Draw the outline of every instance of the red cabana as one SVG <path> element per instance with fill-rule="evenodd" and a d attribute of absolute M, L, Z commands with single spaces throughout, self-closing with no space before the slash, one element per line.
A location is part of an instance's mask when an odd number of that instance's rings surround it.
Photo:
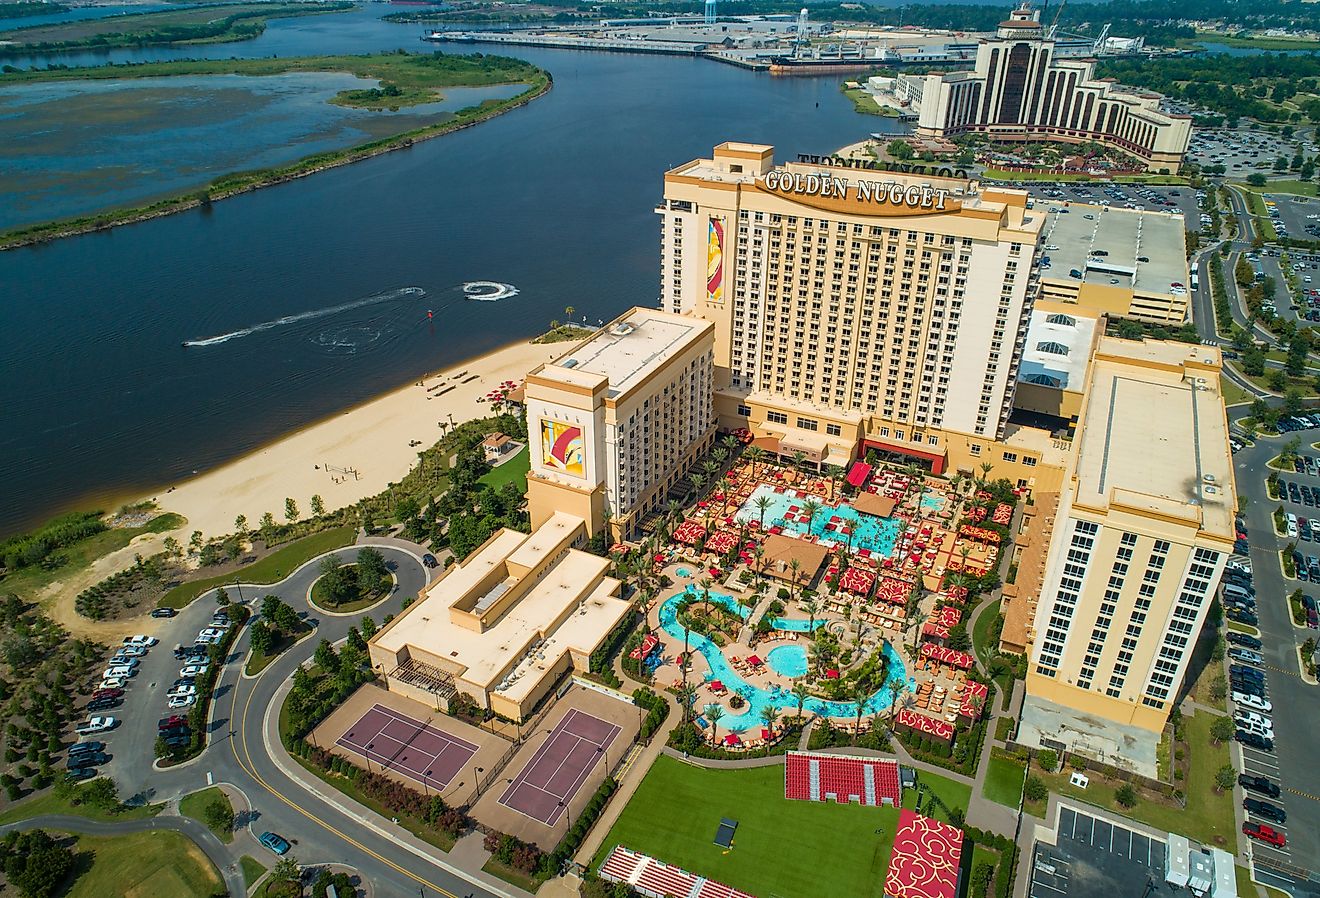
<path fill-rule="evenodd" d="M 902 808 L 895 833 L 890 861 L 882 892 L 890 898 L 955 898 L 959 893 L 961 861 L 965 837 L 960 829 Z"/>
<path fill-rule="evenodd" d="M 856 595 L 864 596 L 869 593 L 875 582 L 874 574 L 856 567 L 849 567 L 839 578 L 839 587 Z"/>
<path fill-rule="evenodd" d="M 705 536 L 706 532 L 705 528 L 698 522 L 689 520 L 678 526 L 673 533 L 673 537 L 676 541 L 688 545 L 695 545 Z"/>
<path fill-rule="evenodd" d="M 984 711 L 988 700 L 988 688 L 986 684 L 968 680 L 963 700 L 958 712 L 960 716 L 970 721 L 976 721 Z"/>
<path fill-rule="evenodd" d="M 660 646 L 660 640 L 652 634 L 648 633 L 644 637 L 640 645 L 634 648 L 630 653 L 630 658 L 637 660 L 641 660 L 646 658 Z"/>
<path fill-rule="evenodd" d="M 930 637 L 941 640 L 947 639 L 949 635 L 949 629 L 934 621 L 927 621 L 923 626 L 922 633 L 923 637 Z"/>
<path fill-rule="evenodd" d="M 958 625 L 961 620 L 961 613 L 957 608 L 950 606 L 945 606 L 938 611 L 936 615 L 936 619 L 939 624 L 945 627 L 952 627 Z"/>
<path fill-rule="evenodd" d="M 946 663 L 963 670 L 970 669 L 974 663 L 974 657 L 967 653 L 951 649 L 928 642 L 921 645 L 921 653 L 926 656 L 941 663 Z"/>
<path fill-rule="evenodd" d="M 826 670 L 824 675 L 826 679 L 840 679 L 840 674 L 839 670 L 832 668 Z"/>
<path fill-rule="evenodd" d="M 1011 524 L 1014 508 L 1013 506 L 1005 503 L 999 503 L 996 507 L 992 517 L 992 521 L 997 524 L 1006 525 Z"/>
<path fill-rule="evenodd" d="M 893 577 L 885 577 L 880 580 L 876 593 L 876 599 L 890 604 L 905 605 L 912 586 L 906 581 Z"/>
<path fill-rule="evenodd" d="M 705 550 L 723 555 L 733 549 L 737 542 L 737 536 L 729 531 L 718 531 L 711 536 L 707 541 L 705 545 Z"/>
<path fill-rule="evenodd" d="M 846 477 L 846 480 L 851 486 L 860 488 L 864 484 L 872 469 L 871 465 L 860 461 L 853 464 Z"/>
<path fill-rule="evenodd" d="M 761 666 L 764 662 L 756 655 L 749 655 L 746 659 L 746 663 L 752 666 L 757 667 Z"/>
<path fill-rule="evenodd" d="M 942 719 L 937 719 L 908 708 L 900 708 L 895 718 L 895 725 L 946 741 L 952 741 L 956 731 L 953 725 Z"/>
<path fill-rule="evenodd" d="M 724 743 L 729 746 L 739 746 L 742 744 L 739 736 L 734 733 L 728 733 L 724 739 Z"/>

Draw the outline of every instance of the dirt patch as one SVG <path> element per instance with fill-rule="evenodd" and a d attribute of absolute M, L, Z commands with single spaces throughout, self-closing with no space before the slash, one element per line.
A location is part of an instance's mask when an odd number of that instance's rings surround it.
<path fill-rule="evenodd" d="M 140 535 L 123 548 L 99 558 L 88 567 L 65 579 L 53 582 L 43 589 L 38 597 L 39 603 L 49 616 L 76 637 L 81 637 L 105 643 L 119 642 L 124 636 L 151 631 L 149 612 L 155 606 L 144 604 L 138 606 L 138 613 L 130 617 L 104 621 L 93 621 L 77 613 L 75 609 L 75 597 L 85 589 L 133 565 L 138 555 L 145 557 L 164 551 L 163 541 L 168 534 L 152 534 Z"/>

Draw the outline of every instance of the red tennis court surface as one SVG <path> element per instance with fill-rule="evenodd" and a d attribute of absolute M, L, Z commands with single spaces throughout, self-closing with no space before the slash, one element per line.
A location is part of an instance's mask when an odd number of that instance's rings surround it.
<path fill-rule="evenodd" d="M 540 822 L 553 826 L 565 811 L 569 803 L 621 730 L 619 726 L 573 708 L 566 714 L 500 798 L 499 803 Z"/>
<path fill-rule="evenodd" d="M 383 768 L 398 772 L 411 779 L 437 789 L 444 789 L 478 750 L 477 746 L 376 703 L 337 740 L 337 744 L 378 764 Z"/>

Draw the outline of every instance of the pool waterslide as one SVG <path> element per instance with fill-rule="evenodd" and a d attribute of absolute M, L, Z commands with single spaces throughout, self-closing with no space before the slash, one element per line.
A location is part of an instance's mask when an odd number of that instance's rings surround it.
<path fill-rule="evenodd" d="M 658 613 L 661 628 L 672 638 L 682 641 L 686 635 L 688 645 L 701 653 L 710 667 L 709 679 L 721 681 L 726 687 L 744 697 L 748 704 L 743 714 L 722 716 L 720 723 L 724 730 L 737 733 L 764 724 L 760 716 L 764 707 L 796 710 L 797 698 L 790 691 L 777 686 L 770 690 L 751 685 L 730 666 L 721 649 L 704 635 L 686 630 L 677 620 L 677 608 L 686 596 L 704 600 L 705 592 L 689 585 L 684 591 L 674 594 L 661 605 Z M 866 699 L 862 715 L 869 716 L 889 708 L 896 691 L 908 688 L 909 681 L 902 658 L 889 642 L 885 641 L 882 649 L 889 659 L 889 678 L 886 685 Z M 857 712 L 855 703 L 829 701 L 812 697 L 802 704 L 805 711 L 828 717 L 853 718 Z M 709 600 L 736 613 L 745 621 L 751 612 L 744 608 L 730 595 L 711 591 Z"/>

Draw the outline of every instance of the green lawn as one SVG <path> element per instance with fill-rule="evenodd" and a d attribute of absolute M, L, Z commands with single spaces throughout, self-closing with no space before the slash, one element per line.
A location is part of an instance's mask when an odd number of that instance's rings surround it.
<path fill-rule="evenodd" d="M 881 897 L 897 819 L 897 810 L 785 800 L 782 766 L 718 770 L 692 767 L 667 756 L 660 755 L 604 841 L 592 866 L 598 865 L 615 845 L 620 844 L 756 895 L 783 895 L 795 898 Z M 733 849 L 727 852 L 712 843 L 721 817 L 739 821 Z"/>
<path fill-rule="evenodd" d="M 213 588 L 233 584 L 237 578 L 240 582 L 265 585 L 279 582 L 303 564 L 323 553 L 352 544 L 356 537 L 356 527 L 345 526 L 316 533 L 282 547 L 249 566 L 232 573 L 183 583 L 167 592 L 158 603 L 159 607 L 183 608 L 200 595 Z"/>
<path fill-rule="evenodd" d="M 232 814 L 233 808 L 228 798 L 222 790 L 217 787 L 209 787 L 185 796 L 180 801 L 179 809 L 181 814 L 206 823 L 205 809 L 213 802 L 217 800 L 223 803 L 224 807 Z M 232 828 L 220 828 L 210 827 L 222 842 L 228 843 L 232 842 L 234 835 Z"/>
<path fill-rule="evenodd" d="M 67 578 L 90 566 L 96 560 L 125 547 L 136 537 L 145 533 L 163 533 L 183 527 L 187 521 L 176 513 L 166 513 L 157 516 L 141 527 L 113 528 L 94 535 L 75 544 L 58 550 L 57 554 L 64 562 L 48 569 L 39 565 L 20 569 L 0 578 L 0 593 L 15 593 L 26 601 L 34 601 L 40 591 L 53 582 Z"/>
<path fill-rule="evenodd" d="M 1224 399 L 1226 405 L 1233 405 L 1251 402 L 1254 397 L 1244 389 L 1229 379 L 1225 376 L 1221 374 L 1221 393 Z"/>
<path fill-rule="evenodd" d="M 957 807 L 966 810 L 970 802 L 971 792 L 970 786 L 924 771 L 917 771 L 918 787 L 923 787 L 936 795 L 949 808 Z M 904 794 L 903 806 L 916 810 L 917 791 L 910 790 Z M 943 816 L 937 812 L 936 816 Z"/>
<path fill-rule="evenodd" d="M 265 873 L 267 868 L 262 863 L 248 855 L 243 855 L 240 859 L 240 865 L 242 870 L 245 886 L 250 889 Z"/>
<path fill-rule="evenodd" d="M 521 492 L 526 492 L 526 479 L 530 464 L 529 448 L 525 445 L 515 456 L 498 467 L 491 470 L 480 478 L 480 482 L 489 485 L 493 490 L 498 490 L 506 484 L 511 482 L 516 484 Z"/>
<path fill-rule="evenodd" d="M 1186 177 L 1171 175 L 1140 175 L 1120 176 L 1113 178 L 1095 178 L 1085 174 L 1058 174 L 1042 171 L 1012 171 L 986 167 L 983 171 L 983 177 L 989 180 L 1071 182 L 1113 181 L 1119 183 L 1142 183 L 1172 185 L 1185 185 L 1189 183 Z"/>
<path fill-rule="evenodd" d="M 75 804 L 70 800 L 57 795 L 51 790 L 24 800 L 6 809 L 0 816 L 0 825 L 43 815 L 72 815 L 100 821 L 136 820 L 154 816 L 164 807 L 160 803 L 125 809 L 118 813 L 112 813 L 84 804 Z M 83 784 L 78 791 L 88 788 Z"/>
<path fill-rule="evenodd" d="M 972 637 L 973 645 L 976 655 L 982 664 L 988 664 L 990 660 L 998 651 L 998 644 L 991 644 L 991 637 L 992 629 L 1000 614 L 1001 600 L 996 600 L 982 610 L 973 630 Z"/>
<path fill-rule="evenodd" d="M 1024 765 L 1003 757 L 992 757 L 989 763 L 985 780 L 982 785 L 982 794 L 985 798 L 1005 806 L 1016 809 L 1022 796 Z"/>
<path fill-rule="evenodd" d="M 318 577 L 313 585 L 310 597 L 311 604 L 324 611 L 341 614 L 350 614 L 365 610 L 378 604 L 390 594 L 389 587 L 393 585 L 393 580 L 382 581 L 384 585 L 357 599 L 334 605 L 326 597 L 323 584 L 324 580 Z M 352 563 L 342 566 L 350 571 L 350 575 L 355 582 L 357 574 L 357 564 Z"/>
<path fill-rule="evenodd" d="M 1259 188 L 1243 183 L 1235 183 L 1234 186 L 1256 193 L 1267 194 L 1287 194 L 1313 197 L 1317 196 L 1317 192 L 1320 186 L 1313 182 L 1305 182 L 1297 180 L 1269 180 L 1264 187 Z"/>
<path fill-rule="evenodd" d="M 222 888 L 223 883 L 218 872 L 197 846 L 181 834 L 168 830 L 109 837 L 79 836 L 76 851 L 91 853 L 91 864 L 63 894 L 65 898 L 101 898 L 111 895 L 145 898 L 168 895 L 172 898 L 209 898 Z"/>
<path fill-rule="evenodd" d="M 249 676 L 256 676 L 285 651 L 312 632 L 312 628 L 301 620 L 292 634 L 279 634 L 269 654 L 252 651 L 244 667 L 245 674 Z"/>

